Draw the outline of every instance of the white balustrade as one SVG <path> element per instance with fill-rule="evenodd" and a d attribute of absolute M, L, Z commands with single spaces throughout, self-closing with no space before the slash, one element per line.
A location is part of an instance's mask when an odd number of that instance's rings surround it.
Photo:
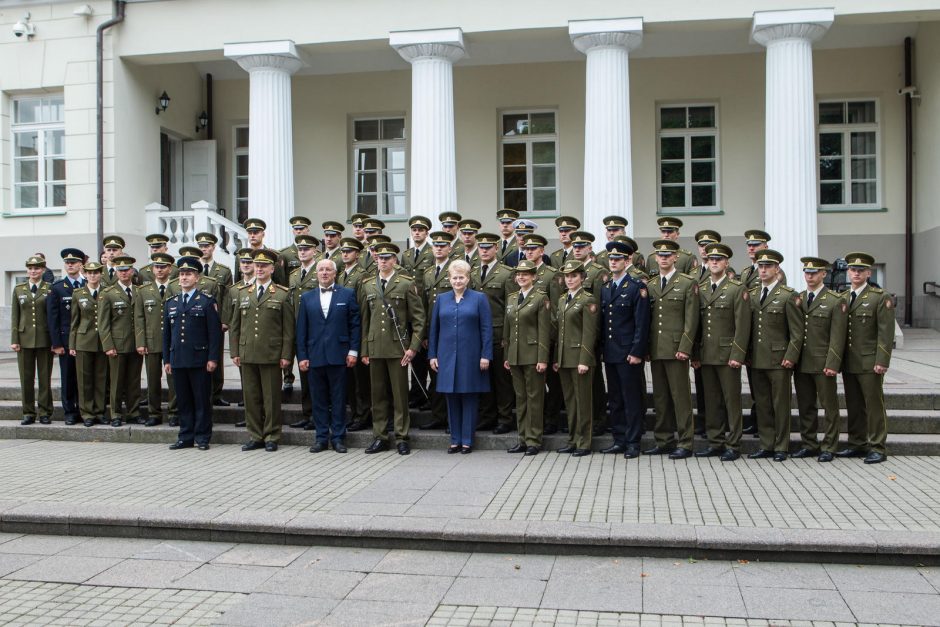
<path fill-rule="evenodd" d="M 216 206 L 206 201 L 196 201 L 189 210 L 172 211 L 162 204 L 152 203 L 145 207 L 147 233 L 162 233 L 169 238 L 168 250 L 176 256 L 182 246 L 196 246 L 196 233 L 209 232 L 216 236 L 218 240 L 215 256 L 217 262 L 234 267 L 235 254 L 237 250 L 248 246 L 247 232 L 242 226 L 219 214 Z"/>

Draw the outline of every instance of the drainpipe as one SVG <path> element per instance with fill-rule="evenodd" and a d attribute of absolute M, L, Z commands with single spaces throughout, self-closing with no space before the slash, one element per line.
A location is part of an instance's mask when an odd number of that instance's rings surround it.
<path fill-rule="evenodd" d="M 904 323 L 907 327 L 912 325 L 913 309 L 912 303 L 913 297 L 913 115 L 912 111 L 913 91 L 907 90 L 904 100 L 905 120 L 905 268 L 905 300 Z M 909 88 L 913 85 L 912 56 L 913 38 L 907 37 L 904 41 L 904 75 L 905 87 Z"/>
<path fill-rule="evenodd" d="M 96 31 L 96 140 L 97 147 L 96 161 L 97 223 L 96 232 L 97 236 L 96 253 L 103 240 L 104 223 L 103 170 L 103 41 L 104 31 L 117 24 L 124 21 L 126 1 L 122 0 L 115 0 L 111 19 L 100 24 Z"/>

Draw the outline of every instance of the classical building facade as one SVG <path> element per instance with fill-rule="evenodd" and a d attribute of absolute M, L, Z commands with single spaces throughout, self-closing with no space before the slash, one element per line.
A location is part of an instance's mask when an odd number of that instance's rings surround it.
<path fill-rule="evenodd" d="M 939 325 L 940 299 L 925 293 L 924 283 L 940 279 L 940 0 L 837 0 L 818 6 L 792 0 L 695 2 L 518 0 L 465 3 L 418 0 L 300 1 L 165 0 L 126 2 L 0 2 L 0 241 L 5 305 L 27 255 L 42 249 L 58 270 L 57 250 L 71 244 L 97 254 L 96 29 L 123 11 L 123 19 L 103 32 L 103 231 L 125 236 L 130 253 L 145 256 L 144 234 L 164 230 L 178 247 L 200 229 L 224 233 L 229 250 L 241 243 L 238 222 L 248 214 L 267 219 L 271 243 L 288 243 L 287 217 L 301 213 L 317 222 L 361 211 L 380 215 L 394 239 L 406 240 L 408 216 L 455 210 L 494 229 L 497 208 L 516 207 L 553 237 L 553 218 L 572 214 L 600 236 L 602 216 L 620 213 L 644 248 L 657 236 L 656 217 L 675 214 L 683 219 L 682 242 L 691 250 L 695 231 L 710 226 L 723 234 L 743 264 L 745 229 L 766 228 L 785 257 L 787 274 L 798 279 L 798 257 L 811 253 L 833 259 L 850 250 L 869 250 L 878 258 L 877 280 L 900 298 L 899 316 L 910 302 L 914 325 Z M 910 203 L 911 272 L 905 270 Z M 908 162 L 907 124 L 913 135 Z"/>

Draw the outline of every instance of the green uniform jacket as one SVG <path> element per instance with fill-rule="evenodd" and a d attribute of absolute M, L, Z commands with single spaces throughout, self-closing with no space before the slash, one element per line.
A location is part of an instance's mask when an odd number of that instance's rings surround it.
<path fill-rule="evenodd" d="M 762 289 L 760 285 L 750 290 L 749 297 L 752 311 L 751 350 L 750 366 L 760 369 L 782 369 L 782 360 L 788 360 L 795 363 L 799 360 L 804 330 L 803 316 L 800 311 L 801 299 L 795 290 L 779 283 L 769 292 L 762 306 L 760 302 L 760 296 Z"/>
<path fill-rule="evenodd" d="M 77 351 L 94 352 L 101 352 L 102 348 L 97 323 L 97 300 L 93 299 L 90 288 L 86 286 L 73 291 L 72 297 L 71 318 L 69 341 L 69 347 Z M 99 298 L 103 286 L 99 285 Z"/>
<path fill-rule="evenodd" d="M 452 287 L 450 283 L 448 270 L 452 260 L 448 259 L 435 279 L 435 274 L 437 266 L 432 264 L 432 266 L 426 269 L 421 283 L 424 287 L 423 298 L 423 304 L 426 316 L 426 327 L 429 331 L 429 321 L 437 297 L 442 293 L 452 291 Z"/>
<path fill-rule="evenodd" d="M 513 235 L 512 239 L 507 246 L 505 252 L 502 252 L 502 237 L 497 244 L 497 261 L 502 262 L 507 258 L 510 258 L 514 255 L 518 255 L 518 243 L 516 237 Z"/>
<path fill-rule="evenodd" d="M 523 366 L 544 363 L 548 364 L 552 337 L 552 310 L 548 295 L 540 289 L 532 287 L 521 305 L 518 302 L 518 285 L 516 291 L 508 296 L 504 326 L 505 357 L 511 366 Z"/>
<path fill-rule="evenodd" d="M 406 347 L 416 353 L 420 351 L 426 328 L 425 323 L 426 317 L 423 303 L 413 279 L 396 272 L 389 280 L 383 295 L 378 275 L 370 275 L 360 284 L 359 297 L 362 333 L 361 356 L 382 359 L 401 358 L 404 354 L 401 338 Z M 386 307 L 391 307 L 395 314 L 395 322 L 389 314 Z"/>
<path fill-rule="evenodd" d="M 216 300 L 217 303 L 221 301 L 220 285 L 214 279 L 201 275 L 197 281 L 195 288 Z M 179 285 L 179 280 L 176 278 L 169 281 L 165 299 L 166 300 L 181 293 L 181 289 Z"/>
<path fill-rule="evenodd" d="M 740 276 L 741 280 L 749 291 L 760 285 L 760 280 L 758 272 L 754 264 L 752 264 L 744 268 Z M 780 284 L 785 285 L 787 284 L 787 278 L 785 273 L 782 268 L 778 268 L 778 280 Z"/>
<path fill-rule="evenodd" d="M 246 285 L 243 280 L 239 280 L 239 282 L 229 287 L 225 296 L 219 304 L 220 308 L 220 320 L 223 325 L 230 326 L 232 317 L 240 297 L 240 291 L 246 287 L 254 285 L 254 281 Z"/>
<path fill-rule="evenodd" d="M 569 247 L 567 250 L 567 256 L 563 256 L 565 252 L 564 247 L 553 252 L 550 256 L 550 265 L 556 269 L 560 269 L 561 267 L 567 260 L 574 259 L 573 247 Z"/>
<path fill-rule="evenodd" d="M 211 267 L 209 272 L 205 276 L 214 279 L 220 286 L 223 291 L 233 285 L 233 274 L 230 268 L 214 260 L 211 263 Z M 171 275 L 175 277 L 177 275 Z"/>
<path fill-rule="evenodd" d="M 631 261 L 632 265 L 631 268 L 636 268 L 641 274 L 637 277 L 644 281 L 649 275 L 645 272 L 646 264 L 645 259 L 641 253 L 635 252 Z M 596 254 L 594 261 L 608 269 L 610 269 L 609 258 L 609 252 L 605 249 Z"/>
<path fill-rule="evenodd" d="M 586 268 L 586 277 L 583 286 L 588 292 L 599 297 L 600 291 L 603 287 L 610 279 L 610 270 L 597 262 L 589 262 Z M 564 281 L 562 276 L 562 282 Z"/>
<path fill-rule="evenodd" d="M 137 289 L 134 300 L 134 324 L 137 347 L 144 347 L 151 353 L 162 353 L 163 343 L 163 305 L 165 301 L 161 299 L 158 285 L 154 283 L 146 283 Z M 170 290 L 168 286 L 165 292 L 165 298 L 170 298 Z"/>
<path fill-rule="evenodd" d="M 452 249 L 448 259 L 452 260 L 463 259 L 465 251 L 465 246 L 460 237 L 459 233 L 458 231 L 457 238 L 452 242 L 451 247 Z"/>
<path fill-rule="evenodd" d="M 153 264 L 151 263 L 140 269 L 138 273 L 138 278 L 141 285 L 155 281 L 155 276 L 152 269 Z M 170 268 L 169 278 L 176 278 L 179 274 L 179 269 L 175 265 Z"/>
<path fill-rule="evenodd" d="M 480 266 L 472 270 L 471 281 L 475 289 L 484 293 L 487 297 L 491 307 L 492 321 L 493 328 L 503 330 L 507 302 L 511 293 L 519 289 L 513 279 L 513 270 L 509 267 L 497 262 L 492 267 L 488 272 L 484 282 L 480 278 L 481 270 Z M 502 368 L 502 363 L 497 366 Z"/>
<path fill-rule="evenodd" d="M 40 280 L 37 288 L 37 292 L 34 296 L 30 290 L 31 286 L 26 282 L 18 285 L 14 288 L 11 303 L 11 344 L 18 344 L 25 348 L 46 348 L 52 346 L 47 323 L 46 298 L 50 294 L 51 284 Z"/>
<path fill-rule="evenodd" d="M 549 296 L 550 304 L 553 308 L 556 305 L 563 291 L 566 291 L 563 281 L 559 282 L 559 278 L 556 270 L 547 264 L 543 263 L 538 267 L 533 285 L 535 289 L 545 292 Z M 519 286 L 515 283 L 511 289 L 514 293 L 519 291 Z"/>
<path fill-rule="evenodd" d="M 413 247 L 405 251 L 401 255 L 400 264 L 404 271 L 413 277 L 420 293 L 424 291 L 424 276 L 427 269 L 434 266 L 434 260 L 430 243 L 426 240 L 424 246 L 419 251 L 417 260 L 415 260 L 414 254 L 415 248 Z"/>
<path fill-rule="evenodd" d="M 894 338 L 894 304 L 890 296 L 880 288 L 867 285 L 848 310 L 847 345 L 845 356 L 844 371 L 853 374 L 871 373 L 876 365 L 889 368 Z M 845 296 L 847 304 L 851 297 L 849 292 Z"/>
<path fill-rule="evenodd" d="M 698 259 L 688 250 L 680 248 L 677 254 L 676 262 L 674 267 L 681 273 L 688 274 L 697 280 L 695 271 L 699 265 Z M 659 272 L 659 266 L 656 259 L 656 253 L 652 253 L 647 256 L 645 263 L 649 276 L 658 276 Z"/>
<path fill-rule="evenodd" d="M 353 265 L 351 270 L 348 272 L 343 269 L 340 270 L 337 274 L 336 282 L 343 286 L 354 290 L 358 294 L 361 282 L 365 279 L 365 271 L 357 264 Z"/>
<path fill-rule="evenodd" d="M 677 351 L 691 355 L 699 325 L 699 297 L 698 284 L 692 276 L 676 271 L 668 282 L 665 289 L 661 289 L 661 281 L 658 276 L 648 279 L 648 289 L 651 307 L 650 338 L 650 359 L 675 360 Z"/>
<path fill-rule="evenodd" d="M 106 352 L 113 349 L 122 354 L 136 353 L 136 335 L 134 325 L 134 301 L 140 288 L 133 285 L 131 287 L 133 298 L 129 298 L 119 283 L 115 283 L 99 292 L 98 299 L 98 326 L 102 349 Z"/>
<path fill-rule="evenodd" d="M 843 294 L 838 294 L 823 286 L 812 304 L 808 306 L 806 290 L 799 295 L 802 301 L 800 310 L 804 318 L 804 332 L 799 367 L 799 372 L 809 374 L 820 374 L 825 369 L 830 369 L 838 372 L 841 368 L 846 341 L 848 306 Z"/>
<path fill-rule="evenodd" d="M 294 307 L 295 319 L 299 312 L 301 295 L 319 287 L 319 284 L 316 273 L 316 263 L 314 263 L 307 272 L 306 276 L 301 281 L 301 266 L 299 266 L 290 274 L 289 281 L 289 288 L 291 297 Z"/>
<path fill-rule="evenodd" d="M 694 359 L 706 365 L 727 365 L 730 360 L 744 362 L 747 356 L 751 327 L 751 312 L 748 292 L 740 281 L 726 276 L 712 293 L 710 276 L 704 283 L 700 283 L 700 325 Z"/>
<path fill-rule="evenodd" d="M 583 288 L 574 295 L 571 301 L 567 303 L 567 294 L 561 297 L 557 304 L 557 340 L 556 362 L 561 368 L 574 368 L 580 365 L 592 367 L 596 364 L 594 352 L 599 324 L 597 299 Z"/>
<path fill-rule="evenodd" d="M 233 315 L 230 330 L 230 348 L 232 358 L 239 357 L 243 362 L 253 364 L 278 364 L 281 359 L 292 361 L 294 356 L 296 334 L 294 309 L 288 288 L 271 282 L 259 301 L 255 286 L 239 290 L 239 301 Z"/>

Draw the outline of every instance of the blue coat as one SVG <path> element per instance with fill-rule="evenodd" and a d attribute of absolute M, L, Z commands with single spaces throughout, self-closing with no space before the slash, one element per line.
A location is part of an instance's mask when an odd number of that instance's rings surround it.
<path fill-rule="evenodd" d="M 220 317 L 215 299 L 198 290 L 193 291 L 188 303 L 183 306 L 183 295 L 179 294 L 168 299 L 164 306 L 163 360 L 173 368 L 205 368 L 207 361 L 215 361 L 221 365 L 222 351 L 222 333 Z"/>
<path fill-rule="evenodd" d="M 334 284 L 333 291 L 327 316 L 324 317 L 320 302 L 320 291 L 319 287 L 307 292 L 301 297 L 296 325 L 297 361 L 310 360 L 310 367 L 340 366 L 346 364 L 346 358 L 350 351 L 359 351 L 361 340 L 360 311 L 355 292 L 351 289 Z"/>
<path fill-rule="evenodd" d="M 51 293 L 46 299 L 47 323 L 52 346 L 69 348 L 68 344 L 71 320 L 71 300 L 73 288 L 70 280 L 62 279 L 52 284 Z M 79 286 L 83 285 L 85 281 L 78 279 Z"/>
<path fill-rule="evenodd" d="M 607 363 L 626 363 L 628 356 L 645 358 L 648 352 L 648 343 L 650 328 L 650 303 L 645 283 L 626 274 L 621 282 L 619 288 L 615 288 L 613 280 L 604 285 L 601 291 L 602 325 L 601 330 L 603 361 Z"/>
<path fill-rule="evenodd" d="M 480 393 L 490 391 L 490 373 L 480 370 L 479 363 L 482 358 L 493 360 L 491 309 L 487 298 L 482 292 L 466 289 L 462 301 L 457 304 L 454 292 L 445 292 L 437 297 L 431 316 L 428 355 L 429 359 L 437 358 L 439 362 L 436 388 L 439 393 Z"/>

